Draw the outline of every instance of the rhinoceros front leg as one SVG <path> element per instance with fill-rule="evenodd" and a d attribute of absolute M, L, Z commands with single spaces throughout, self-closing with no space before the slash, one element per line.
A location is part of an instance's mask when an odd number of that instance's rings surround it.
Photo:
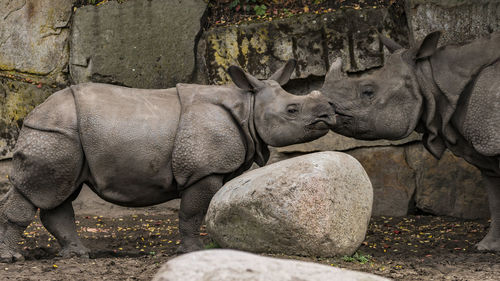
<path fill-rule="evenodd" d="M 84 246 L 78 236 L 76 230 L 74 212 L 72 205 L 71 200 L 67 200 L 62 204 L 55 208 L 50 210 L 40 210 L 40 218 L 44 226 L 58 241 L 62 248 L 60 255 L 65 258 L 69 258 L 73 256 L 85 257 L 89 258 L 89 249 Z"/>
<path fill-rule="evenodd" d="M 476 246 L 478 250 L 485 251 L 500 251 L 500 177 L 488 176 L 483 174 L 483 181 L 485 182 L 488 195 L 490 212 L 491 216 L 491 222 L 489 230 L 487 234 Z"/>
<path fill-rule="evenodd" d="M 210 202 L 213 196 L 220 188 L 223 184 L 223 177 L 219 175 L 206 177 L 192 185 L 182 192 L 179 216 L 179 229 L 182 240 L 177 252 L 180 253 L 185 253 L 200 250 L 204 247 L 199 237 L 199 231 L 204 217 L 207 211 Z"/>

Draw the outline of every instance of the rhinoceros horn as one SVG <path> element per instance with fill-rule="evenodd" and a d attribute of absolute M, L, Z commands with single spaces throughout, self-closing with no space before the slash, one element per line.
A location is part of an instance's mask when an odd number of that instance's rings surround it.
<path fill-rule="evenodd" d="M 379 39 L 381 42 L 389 51 L 391 53 L 395 52 L 395 51 L 403 48 L 402 46 L 393 40 L 379 33 Z"/>
<path fill-rule="evenodd" d="M 342 60 L 339 56 L 339 58 L 336 58 L 335 60 L 331 65 L 329 70 L 325 76 L 325 82 L 330 81 L 336 81 L 341 79 L 347 75 L 343 72 L 342 71 Z"/>

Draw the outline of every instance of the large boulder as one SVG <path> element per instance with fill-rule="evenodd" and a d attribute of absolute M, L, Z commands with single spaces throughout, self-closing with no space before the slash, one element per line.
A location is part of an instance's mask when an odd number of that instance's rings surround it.
<path fill-rule="evenodd" d="M 370 274 L 337 268 L 325 265 L 293 260 L 287 260 L 260 256 L 233 250 L 212 250 L 200 251 L 180 256 L 171 260 L 164 264 L 152 281 L 170 281 L 185 280 L 208 281 L 216 280 L 219 281 L 244 280 L 265 281 L 319 280 L 366 281 L 377 281 L 390 280 L 385 278 Z"/>
<path fill-rule="evenodd" d="M 373 199 L 373 191 L 369 178 L 359 162 L 347 154 L 336 152 L 320 152 L 297 157 L 272 164 L 249 172 L 225 184 L 212 199 L 206 217 L 207 230 L 213 239 L 223 247 L 238 249 L 255 252 L 282 253 L 293 255 L 321 256 L 350 255 L 354 253 L 364 239 L 371 214 Z"/>
<path fill-rule="evenodd" d="M 159 0 L 148 1 L 126 1 L 122 3 L 111 1 L 98 6 L 87 6 L 77 9 L 74 16 L 71 40 L 70 65 L 71 77 L 74 83 L 78 83 L 90 81 L 110 83 L 139 88 L 167 88 L 181 82 L 193 82 L 196 70 L 196 46 L 201 30 L 201 21 L 206 10 L 206 2 L 201 0 L 166 1 Z"/>

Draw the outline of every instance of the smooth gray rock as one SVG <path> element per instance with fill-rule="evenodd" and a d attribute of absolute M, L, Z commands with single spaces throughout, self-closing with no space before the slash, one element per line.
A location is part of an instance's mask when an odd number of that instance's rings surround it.
<path fill-rule="evenodd" d="M 165 263 L 153 279 L 153 281 L 182 281 L 186 280 L 199 281 L 239 281 L 243 280 L 262 281 L 322 281 L 326 280 L 335 281 L 383 281 L 388 279 L 371 274 L 349 270 L 337 268 L 325 265 L 308 262 L 285 259 L 266 257 L 234 250 L 215 249 L 196 252 L 177 257 Z"/>
<path fill-rule="evenodd" d="M 346 153 L 332 152 L 320 152 L 296 157 L 253 170 L 225 184 L 212 199 L 206 217 L 207 231 L 220 246 L 254 252 L 281 253 L 292 255 L 323 256 L 352 255 L 364 239 L 371 213 L 373 200 L 373 190 L 367 175 L 360 163 Z"/>
<path fill-rule="evenodd" d="M 90 81 L 110 83 L 139 88 L 164 88 L 171 87 L 180 82 L 192 82 L 195 71 L 195 54 L 197 39 L 201 29 L 201 21 L 206 9 L 206 3 L 202 0 L 164 1 L 158 0 L 149 1 L 127 1 L 123 3 L 111 1 L 98 6 L 87 6 L 77 9 L 75 13 L 72 26 L 70 65 L 71 77 L 74 83 L 78 83 Z"/>

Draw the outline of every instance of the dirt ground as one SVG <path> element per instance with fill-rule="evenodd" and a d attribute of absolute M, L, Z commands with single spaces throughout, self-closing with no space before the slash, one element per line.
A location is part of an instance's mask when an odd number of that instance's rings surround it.
<path fill-rule="evenodd" d="M 179 239 L 177 213 L 170 211 L 166 216 L 159 213 L 139 214 L 125 214 L 121 217 L 91 216 L 77 216 L 77 229 L 85 245 L 91 249 L 91 259 L 77 258 L 63 259 L 56 256 L 59 247 L 54 239 L 41 225 L 38 219 L 27 228 L 24 234 L 25 238 L 19 243 L 28 260 L 11 264 L 0 264 L 0 280 L 151 280 L 163 263 L 176 256 L 175 252 Z M 500 270 L 500 256 L 493 253 L 482 253 L 475 250 L 474 246 L 485 233 L 489 222 L 485 220 L 467 221 L 454 218 L 426 216 L 411 216 L 403 218 L 377 217 L 372 219 L 366 239 L 355 258 L 341 257 L 322 259 L 272 255 L 276 257 L 297 259 L 368 272 L 398 280 L 499 280 Z M 202 230 L 201 235 L 207 245 L 212 245 L 209 236 Z"/>

